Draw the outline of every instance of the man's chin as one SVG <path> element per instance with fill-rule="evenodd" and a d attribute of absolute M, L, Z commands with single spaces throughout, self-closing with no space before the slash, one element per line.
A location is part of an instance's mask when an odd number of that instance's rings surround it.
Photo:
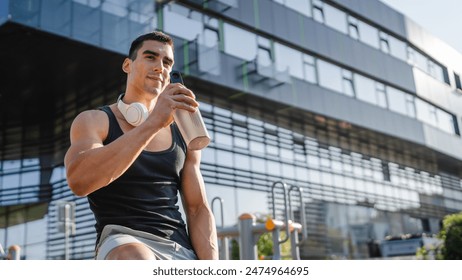
<path fill-rule="evenodd" d="M 160 93 L 160 91 L 158 90 L 148 90 L 147 92 L 154 97 L 158 96 Z"/>

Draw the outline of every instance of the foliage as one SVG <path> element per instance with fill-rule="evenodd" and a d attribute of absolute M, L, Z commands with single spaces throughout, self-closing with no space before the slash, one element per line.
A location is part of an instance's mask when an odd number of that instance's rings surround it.
<path fill-rule="evenodd" d="M 444 245 L 442 249 L 442 253 L 445 260 L 462 260 L 462 211 L 460 213 L 449 215 L 444 218 L 443 223 L 443 227 L 438 236 L 444 241 Z"/>
<path fill-rule="evenodd" d="M 422 259 L 450 260 L 462 260 L 462 212 L 458 213 L 445 216 L 443 220 L 443 226 L 438 234 L 438 238 L 442 240 L 442 242 L 440 246 L 429 248 L 422 247 L 418 250 L 416 254 L 417 258 Z"/>
<path fill-rule="evenodd" d="M 273 245 L 272 234 L 270 233 L 266 233 L 262 234 L 257 242 L 257 246 L 258 258 L 260 259 L 264 259 L 269 256 L 273 255 Z"/>
<path fill-rule="evenodd" d="M 272 232 L 270 232 L 262 234 L 257 242 L 257 248 L 258 258 L 262 260 L 263 259 L 268 259 L 272 257 L 273 255 L 273 248 L 274 246 L 272 236 Z M 291 248 L 290 239 L 280 245 L 281 246 L 280 251 L 281 249 L 281 259 L 291 259 Z M 285 239 L 286 233 L 285 235 L 285 231 L 281 231 L 279 239 L 281 240 Z"/>
<path fill-rule="evenodd" d="M 430 259 L 440 260 L 444 259 L 442 254 L 441 251 L 442 247 L 442 243 L 440 246 L 428 248 L 428 249 L 424 246 L 421 247 L 417 250 L 416 255 L 417 259 L 429 260 Z"/>
<path fill-rule="evenodd" d="M 232 239 L 231 242 L 231 260 L 239 260 L 240 258 L 239 244 L 237 240 L 236 239 Z"/>
<path fill-rule="evenodd" d="M 272 259 L 273 253 L 273 238 L 272 236 L 273 232 L 265 232 L 259 236 L 256 244 L 257 248 L 257 258 L 261 260 Z M 240 260 L 240 252 L 239 243 L 237 239 L 234 238 L 230 240 L 231 246 L 230 259 L 235 260 Z M 291 244 L 290 239 L 281 244 L 281 253 L 282 259 L 291 259 Z M 256 219 L 256 223 L 265 223 L 270 216 L 261 216 Z M 284 240 L 286 235 L 285 231 L 281 231 L 279 237 L 280 240 Z"/>

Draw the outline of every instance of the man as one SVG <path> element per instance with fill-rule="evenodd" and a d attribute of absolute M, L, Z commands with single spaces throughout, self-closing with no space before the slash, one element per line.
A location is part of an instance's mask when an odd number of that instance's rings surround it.
<path fill-rule="evenodd" d="M 169 36 L 157 31 L 140 36 L 132 42 L 129 53 L 129 57 L 124 60 L 122 68 L 127 75 L 126 90 L 117 103 L 94 110 L 85 111 L 79 114 L 72 123 L 70 134 L 71 145 L 65 156 L 65 163 L 69 187 L 77 196 L 87 196 L 91 209 L 95 215 L 97 235 L 96 259 L 218 259 L 218 255 L 215 222 L 207 201 L 203 179 L 200 170 L 201 151 L 188 150 L 173 119 L 174 110 L 186 110 L 192 112 L 197 111 L 198 104 L 192 91 L 179 83 L 169 84 L 169 74 L 174 64 L 173 41 Z M 177 192 L 180 192 L 187 220 L 187 228 L 176 205 L 178 200 Z M 127 109 L 132 105 L 140 111 L 133 122 L 133 110 Z"/>

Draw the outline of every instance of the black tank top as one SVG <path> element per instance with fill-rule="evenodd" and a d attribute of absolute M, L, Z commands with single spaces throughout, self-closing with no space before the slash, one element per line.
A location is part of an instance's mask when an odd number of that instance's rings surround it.
<path fill-rule="evenodd" d="M 172 144 L 170 148 L 164 151 L 156 152 L 143 151 L 125 173 L 110 184 L 88 195 L 89 205 L 95 216 L 96 222 L 95 226 L 97 233 L 97 244 L 102 230 L 106 224 L 116 224 L 143 231 L 172 240 L 187 248 L 192 249 L 191 243 L 187 232 L 185 223 L 177 206 L 178 198 L 178 193 L 181 189 L 181 183 L 180 176 L 185 159 L 186 145 L 176 125 L 170 125 L 172 135 Z M 108 114 L 109 120 L 109 128 L 108 135 L 103 144 L 109 144 L 123 134 L 114 114 L 108 106 L 99 108 Z"/>

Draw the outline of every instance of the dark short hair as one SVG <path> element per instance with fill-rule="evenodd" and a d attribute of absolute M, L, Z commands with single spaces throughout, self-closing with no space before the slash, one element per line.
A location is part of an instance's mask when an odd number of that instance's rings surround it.
<path fill-rule="evenodd" d="M 151 40 L 158 41 L 169 45 L 174 49 L 173 39 L 168 35 L 160 31 L 155 31 L 141 35 L 134 40 L 131 44 L 129 51 L 128 56 L 131 60 L 135 60 L 137 56 L 137 52 L 141 47 L 144 41 Z"/>

